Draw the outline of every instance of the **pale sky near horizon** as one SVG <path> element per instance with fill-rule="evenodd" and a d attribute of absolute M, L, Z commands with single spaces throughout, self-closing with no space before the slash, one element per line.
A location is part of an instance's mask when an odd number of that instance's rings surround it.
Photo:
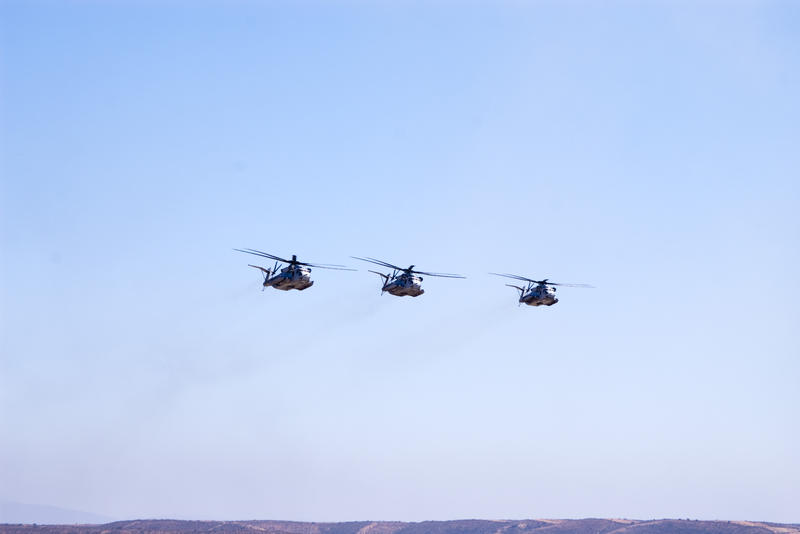
<path fill-rule="evenodd" d="M 741 519 L 800 522 L 800 214 L 800 4 L 792 2 L 181 2 L 0 2 L 0 320 L 0 499 L 78 509 L 118 518 L 274 519 L 325 520 L 574 517 Z M 306 292 L 261 291 L 252 258 L 231 250 L 243 246 L 320 263 L 348 263 L 360 272 L 313 271 L 316 284 Z M 463 273 L 467 280 L 426 279 L 420 299 L 379 296 L 378 279 L 350 256 L 371 256 L 425 270 Z M 515 294 L 491 270 L 595 285 L 596 289 L 563 288 L 553 308 L 517 307 Z"/>

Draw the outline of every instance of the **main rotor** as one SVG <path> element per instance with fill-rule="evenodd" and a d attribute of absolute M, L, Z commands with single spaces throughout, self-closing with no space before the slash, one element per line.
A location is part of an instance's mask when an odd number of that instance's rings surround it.
<path fill-rule="evenodd" d="M 298 261 L 296 255 L 292 255 L 292 259 L 288 260 L 277 256 L 253 249 L 233 249 L 236 251 L 242 252 L 274 260 L 280 262 L 288 264 L 291 266 L 297 265 L 318 268 L 337 270 L 357 271 L 355 269 L 349 268 L 343 265 L 333 264 L 318 264 Z"/>
<path fill-rule="evenodd" d="M 559 286 L 568 287 L 591 288 L 595 287 L 587 284 L 578 284 L 566 283 L 550 282 L 549 279 L 537 280 L 517 275 L 498 273 L 488 273 L 494 275 L 509 278 L 528 282 L 530 284 L 535 284 L 539 286 Z"/>
<path fill-rule="evenodd" d="M 446 273 L 439 273 L 420 271 L 414 269 L 415 265 L 411 265 L 407 268 L 403 268 L 384 261 L 368 257 L 364 258 L 350 256 L 355 259 L 368 262 L 392 269 L 396 272 L 401 272 L 409 275 L 418 274 L 429 276 L 452 278 L 466 278 L 466 277 L 458 274 Z"/>

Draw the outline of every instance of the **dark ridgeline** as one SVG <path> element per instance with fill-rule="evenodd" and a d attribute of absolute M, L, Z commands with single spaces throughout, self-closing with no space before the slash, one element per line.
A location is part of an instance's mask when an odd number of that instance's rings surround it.
<path fill-rule="evenodd" d="M 714 534 L 800 534 L 800 524 L 784 524 L 737 521 L 702 521 L 666 519 L 662 520 L 590 519 L 575 520 L 474 520 L 428 521 L 414 523 L 400 522 L 368 522 L 316 523 L 280 521 L 204 521 L 148 520 L 121 521 L 100 525 L 26 525 L 0 524 L 0 534 L 237 534 L 479 534 Z"/>

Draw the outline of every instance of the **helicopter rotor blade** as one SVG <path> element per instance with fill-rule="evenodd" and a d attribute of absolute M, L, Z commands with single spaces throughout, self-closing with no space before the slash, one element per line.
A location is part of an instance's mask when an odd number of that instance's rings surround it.
<path fill-rule="evenodd" d="M 271 271 L 268 269 L 260 266 L 249 264 L 248 265 L 248 266 L 259 269 L 260 270 L 267 276 L 269 276 L 271 275 Z"/>
<path fill-rule="evenodd" d="M 233 249 L 233 250 L 246 253 L 255 255 L 271 259 L 285 263 L 292 263 L 292 261 L 288 260 L 260 251 L 252 249 Z"/>
<path fill-rule="evenodd" d="M 311 263 L 304 261 L 298 261 L 296 265 L 307 265 L 310 267 L 337 267 L 347 269 L 351 268 L 346 265 L 341 265 L 337 263 Z"/>
<path fill-rule="evenodd" d="M 365 261 L 386 267 L 398 271 L 406 271 L 402 268 L 384 261 L 366 257 L 367 258 L 355 257 L 351 256 L 353 259 L 357 259 L 361 261 Z"/>
<path fill-rule="evenodd" d="M 401 272 L 411 274 L 420 274 L 430 276 L 434 276 L 452 278 L 467 278 L 462 275 L 449 273 L 437 273 L 413 270 L 414 264 L 407 268 L 403 268 L 378 259 L 370 258 L 352 257 L 352 258 L 373 263 L 382 266 L 393 269 L 394 273 Z"/>
<path fill-rule="evenodd" d="M 337 264 L 322 264 L 306 262 L 297 261 L 296 259 L 293 259 L 292 263 L 298 265 L 313 267 L 322 268 L 336 269 L 347 270 L 351 270 L 355 271 L 356 269 L 349 268 L 345 265 Z M 293 258 L 297 258 L 294 255 Z"/>
<path fill-rule="evenodd" d="M 386 285 L 389 281 L 390 276 L 377 271 L 369 270 L 367 271 L 376 274 L 380 277 L 381 277 L 381 295 L 385 294 L 386 289 Z"/>
<path fill-rule="evenodd" d="M 297 265 L 336 270 L 344 270 L 357 271 L 344 265 L 334 264 L 317 264 L 306 262 L 297 261 L 297 256 L 293 255 L 291 261 L 277 256 L 253 249 L 234 249 L 234 250 L 267 258 L 291 265 Z"/>
<path fill-rule="evenodd" d="M 376 274 L 381 278 L 381 285 L 382 283 L 381 291 L 381 295 L 385 291 L 386 283 L 387 285 L 390 279 L 390 276 L 377 271 L 369 270 L 369 272 Z"/>
<path fill-rule="evenodd" d="M 458 278 L 465 279 L 466 277 L 462 275 L 449 273 L 436 273 L 412 270 L 411 273 L 420 274 L 428 276 L 442 277 L 449 278 Z"/>
<path fill-rule="evenodd" d="M 525 289 L 519 286 L 514 285 L 510 284 L 506 284 L 506 286 L 514 288 L 518 290 L 519 292 L 519 297 L 518 305 L 519 307 L 522 303 L 522 297 L 523 297 L 525 293 Z M 530 288 L 530 283 L 529 286 Z"/>
<path fill-rule="evenodd" d="M 388 281 L 389 277 L 389 275 L 384 274 L 380 272 L 371 270 L 369 270 L 367 271 L 376 274 L 382 278 L 383 279 Z"/>
<path fill-rule="evenodd" d="M 488 273 L 494 275 L 524 281 L 534 284 L 552 286 L 574 287 L 585 288 L 593 288 L 595 287 L 587 284 L 574 284 L 564 283 L 550 282 L 549 279 L 540 280 L 536 280 L 524 277 L 517 275 L 497 273 Z"/>
<path fill-rule="evenodd" d="M 488 274 L 509 278 L 524 281 L 534 283 L 539 283 L 538 281 L 528 278 L 517 275 L 508 274 L 496 273 L 490 273 Z"/>
<path fill-rule="evenodd" d="M 332 270 L 353 271 L 357 271 L 357 269 L 350 268 L 343 265 L 329 264 L 317 264 L 302 262 L 296 262 L 296 264 L 306 266 L 317 268 L 328 269 Z"/>

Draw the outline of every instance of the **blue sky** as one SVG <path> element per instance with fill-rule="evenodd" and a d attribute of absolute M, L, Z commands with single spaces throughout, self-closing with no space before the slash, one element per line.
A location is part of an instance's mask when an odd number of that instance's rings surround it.
<path fill-rule="evenodd" d="M 2 144 L 2 325 L 0 376 L 0 499 L 75 508 L 119 518 L 148 517 L 327 520 L 561 517 L 678 517 L 800 521 L 800 405 L 798 169 L 800 165 L 800 7 L 790 2 L 689 3 L 409 2 L 205 2 L 5 2 L 0 5 L 0 140 Z M 352 264 L 360 273 L 314 270 L 315 287 L 303 292 L 259 291 L 259 276 L 233 248 L 250 247 L 315 262 Z M 427 279 L 420 299 L 380 297 L 378 281 L 351 254 L 469 276 L 466 280 Z M 593 284 L 593 290 L 563 288 L 553 308 L 519 308 L 513 291 L 489 270 Z"/>

